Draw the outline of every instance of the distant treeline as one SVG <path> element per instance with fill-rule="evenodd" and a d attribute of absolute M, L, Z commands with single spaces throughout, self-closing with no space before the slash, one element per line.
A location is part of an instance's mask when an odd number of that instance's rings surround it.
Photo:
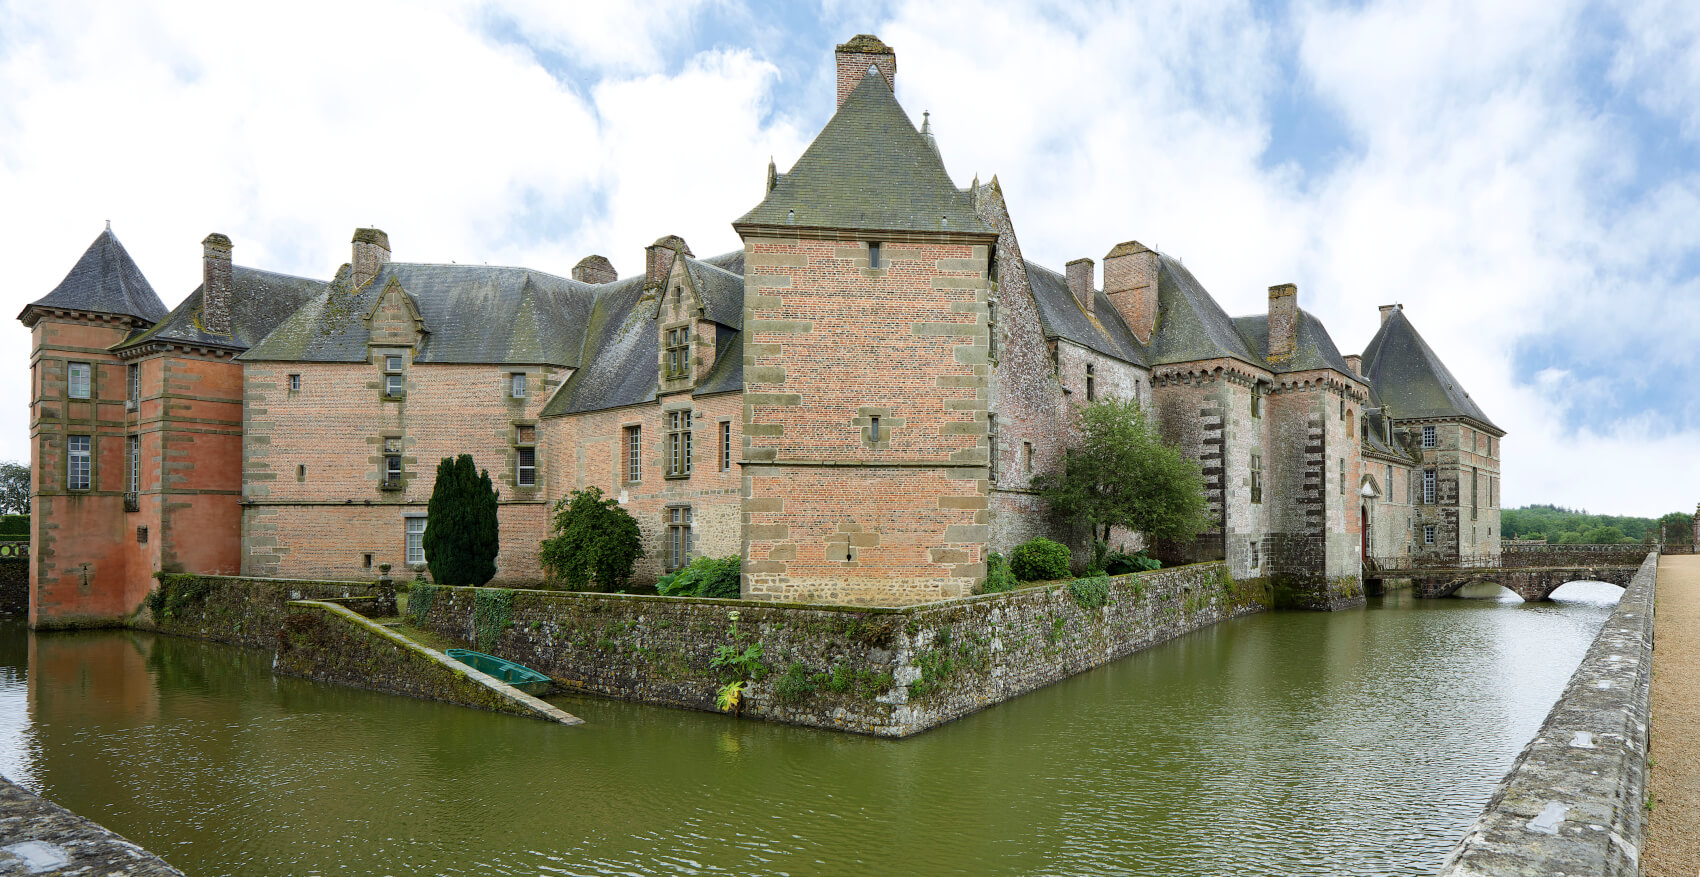
<path fill-rule="evenodd" d="M 1501 517 L 1502 532 L 1505 539 L 1543 539 L 1550 544 L 1571 544 L 1650 543 L 1659 541 L 1662 531 L 1664 543 L 1676 545 L 1691 544 L 1693 539 L 1693 515 L 1681 512 L 1673 512 L 1657 518 L 1599 515 L 1552 505 L 1530 505 L 1520 508 L 1503 510 Z"/>

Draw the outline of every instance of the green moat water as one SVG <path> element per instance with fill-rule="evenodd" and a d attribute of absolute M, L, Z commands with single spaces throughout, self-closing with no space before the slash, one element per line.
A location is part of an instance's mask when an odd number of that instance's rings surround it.
<path fill-rule="evenodd" d="M 0 773 L 148 847 L 192 875 L 761 874 L 1426 874 L 1434 872 L 1543 719 L 1621 593 L 1611 585 L 1572 583 L 1553 604 L 1524 605 L 1496 587 L 1469 591 L 1464 599 L 1419 601 L 1403 590 L 1346 613 L 1275 613 L 1226 622 L 910 739 L 894 742 L 602 700 L 557 699 L 588 725 L 568 727 L 270 675 L 270 654 L 133 632 L 31 635 L 19 624 L 0 625 Z"/>

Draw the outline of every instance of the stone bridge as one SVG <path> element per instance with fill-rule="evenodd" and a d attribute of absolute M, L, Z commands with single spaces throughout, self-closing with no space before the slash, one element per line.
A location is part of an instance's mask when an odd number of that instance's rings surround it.
<path fill-rule="evenodd" d="M 1572 581 L 1597 581 L 1627 587 L 1649 552 L 1646 546 L 1546 546 L 1507 548 L 1496 558 L 1463 558 L 1459 562 L 1426 564 L 1392 563 L 1372 559 L 1365 564 L 1365 580 L 1394 578 L 1409 579 L 1418 596 L 1426 598 L 1441 598 L 1451 596 L 1464 586 L 1474 582 L 1487 582 L 1505 586 L 1528 602 L 1545 601 L 1559 587 Z"/>

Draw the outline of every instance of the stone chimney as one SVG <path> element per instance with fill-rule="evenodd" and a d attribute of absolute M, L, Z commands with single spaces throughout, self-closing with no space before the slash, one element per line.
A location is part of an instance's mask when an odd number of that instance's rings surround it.
<path fill-rule="evenodd" d="M 1067 285 L 1082 309 L 1089 314 L 1095 314 L 1095 263 L 1087 258 L 1080 258 L 1067 263 L 1066 268 Z"/>
<path fill-rule="evenodd" d="M 895 91 L 896 60 L 894 51 L 873 35 L 863 34 L 853 37 L 848 43 L 838 45 L 835 51 L 837 70 L 836 106 L 841 106 L 871 67 L 876 68 L 885 78 L 888 85 Z"/>
<path fill-rule="evenodd" d="M 1105 257 L 1103 279 L 1105 294 L 1142 345 L 1150 343 L 1157 317 L 1158 299 L 1159 254 L 1136 241 L 1127 241 L 1116 246 Z"/>
<path fill-rule="evenodd" d="M 1296 284 L 1280 284 L 1268 288 L 1269 301 L 1268 312 L 1268 350 L 1266 358 L 1269 364 L 1278 364 L 1288 362 L 1296 351 L 1299 315 L 1296 303 Z"/>
<path fill-rule="evenodd" d="M 1363 375 L 1362 368 L 1362 357 L 1358 354 L 1348 354 L 1344 356 L 1345 361 L 1353 374 L 1361 377 Z"/>
<path fill-rule="evenodd" d="M 572 279 L 585 283 L 596 285 L 610 283 L 617 280 L 617 272 L 609 260 L 600 255 L 593 255 L 583 258 L 572 270 Z"/>
<path fill-rule="evenodd" d="M 203 239 L 203 275 L 202 328 L 210 334 L 229 336 L 232 331 L 231 311 L 233 292 L 232 263 L 232 242 L 226 235 L 214 232 Z"/>
<path fill-rule="evenodd" d="M 645 289 L 657 287 L 664 283 L 672 270 L 676 257 L 680 255 L 688 257 L 694 256 L 683 239 L 676 235 L 669 235 L 661 238 L 646 248 L 646 262 Z"/>
<path fill-rule="evenodd" d="M 386 233 L 377 228 L 358 228 L 352 238 L 352 260 L 353 282 L 356 287 L 362 286 L 374 279 L 381 269 L 382 265 L 390 261 L 391 254 L 390 245 Z"/>
<path fill-rule="evenodd" d="M 1379 310 L 1381 319 L 1381 323 L 1385 323 L 1395 311 L 1402 311 L 1402 304 L 1380 305 Z"/>

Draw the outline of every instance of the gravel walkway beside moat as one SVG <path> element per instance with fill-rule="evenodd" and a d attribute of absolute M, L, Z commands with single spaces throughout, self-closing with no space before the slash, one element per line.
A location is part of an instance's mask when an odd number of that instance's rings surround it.
<path fill-rule="evenodd" d="M 1700 872 L 1700 759 L 1700 555 L 1676 555 L 1660 557 L 1656 595 L 1655 638 L 1651 701 L 1652 723 L 1649 755 L 1652 760 L 1649 787 L 1654 806 L 1648 817 L 1642 860 L 1643 877 L 1696 877 Z"/>

